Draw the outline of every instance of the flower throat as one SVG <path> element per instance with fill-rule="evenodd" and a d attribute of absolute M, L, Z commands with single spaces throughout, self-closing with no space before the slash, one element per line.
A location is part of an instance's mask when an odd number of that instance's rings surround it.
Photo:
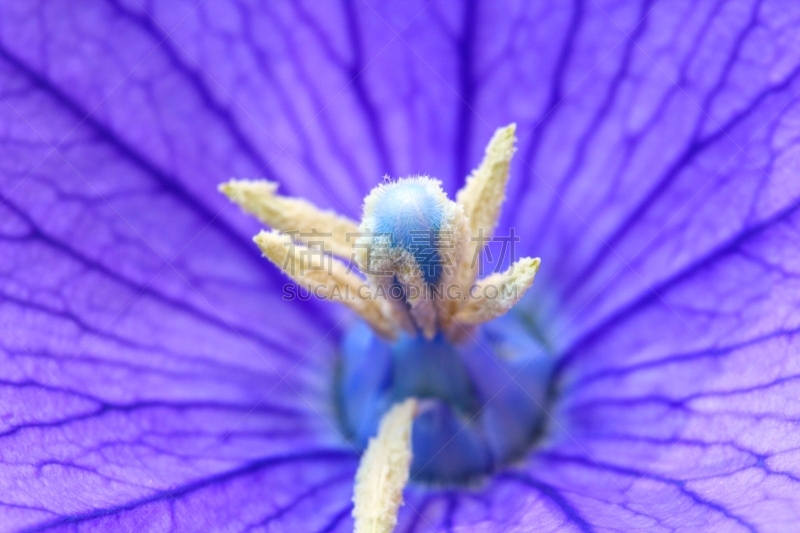
<path fill-rule="evenodd" d="M 231 181 L 219 187 L 229 198 L 273 228 L 253 238 L 265 256 L 299 284 L 317 296 L 347 304 L 361 319 L 343 335 L 334 386 L 340 427 L 357 448 L 366 449 L 359 471 L 356 492 L 356 512 L 373 508 L 359 500 L 359 487 L 368 486 L 376 469 L 386 468 L 397 479 L 400 492 L 408 479 L 435 485 L 469 485 L 525 453 L 540 430 L 551 363 L 521 317 L 524 312 L 513 308 L 532 284 L 539 265 L 539 258 L 519 258 L 508 270 L 478 280 L 479 258 L 496 225 L 505 193 L 510 160 L 514 152 L 515 130 L 514 124 L 496 131 L 482 161 L 453 201 L 448 198 L 437 179 L 413 177 L 379 185 L 366 196 L 361 224 L 317 208 L 303 200 L 278 196 L 275 184 L 263 181 Z M 399 506 L 399 500 L 387 496 L 382 504 Z M 312 253 L 321 243 L 324 254 Z"/>

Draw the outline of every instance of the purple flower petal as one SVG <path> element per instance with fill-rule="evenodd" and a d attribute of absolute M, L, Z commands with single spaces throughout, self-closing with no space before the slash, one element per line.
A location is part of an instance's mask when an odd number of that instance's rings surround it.
<path fill-rule="evenodd" d="M 338 434 L 330 400 L 330 375 L 339 337 L 351 318 L 332 306 L 281 300 L 282 278 L 262 260 L 249 239 L 257 227 L 217 195 L 215 185 L 232 176 L 278 178 L 284 191 L 357 217 L 362 197 L 383 175 L 425 173 L 441 178 L 450 193 L 462 182 L 495 127 L 516 120 L 521 141 L 504 222 L 524 239 L 517 255 L 532 252 L 544 259 L 533 302 L 560 360 L 556 402 L 546 440 L 522 465 L 502 472 L 477 492 L 409 490 L 398 531 L 788 530 L 800 513 L 794 335 L 798 184 L 796 96 L 800 91 L 799 9 L 785 2 L 591 2 L 520 4 L 398 2 L 391 5 L 343 0 L 339 3 L 148 3 L 146 11 L 138 2 L 9 3 L 0 10 L 0 125 L 0 347 L 0 523 L 4 529 L 112 529 L 347 531 L 356 455 Z"/>

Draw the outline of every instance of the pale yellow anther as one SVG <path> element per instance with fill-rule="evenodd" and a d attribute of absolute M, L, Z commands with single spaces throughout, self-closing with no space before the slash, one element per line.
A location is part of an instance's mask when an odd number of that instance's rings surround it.
<path fill-rule="evenodd" d="M 422 332 L 424 337 L 429 340 L 433 339 L 438 329 L 438 321 L 437 308 L 435 303 L 431 296 L 430 288 L 423 278 L 421 271 L 411 279 L 407 278 L 404 282 L 408 295 L 407 300 L 409 307 L 409 312 L 414 322 Z"/>
<path fill-rule="evenodd" d="M 476 283 L 483 246 L 490 240 L 497 225 L 508 179 L 510 161 L 515 151 L 516 125 L 512 124 L 496 130 L 486 149 L 482 162 L 471 174 L 453 202 L 447 196 L 438 180 L 423 176 L 378 185 L 365 199 L 361 225 L 334 212 L 321 210 L 305 200 L 277 195 L 277 183 L 254 180 L 233 180 L 220 185 L 219 189 L 242 208 L 275 230 L 271 233 L 263 232 L 255 238 L 265 255 L 300 284 L 317 296 L 343 303 L 353 309 L 383 337 L 394 340 L 401 330 L 412 336 L 420 334 L 430 340 L 441 332 L 453 343 L 461 342 L 475 326 L 505 314 L 530 287 L 539 265 L 539 259 L 521 259 L 506 273 L 494 275 Z M 357 263 L 366 281 L 350 271 L 347 265 L 329 254 Z M 417 248 L 420 239 L 430 230 L 431 248 Z M 439 268 L 433 280 L 424 268 Z"/>
<path fill-rule="evenodd" d="M 459 284 L 465 291 L 473 284 L 477 276 L 479 262 L 474 260 L 481 252 L 485 243 L 492 235 L 498 220 L 502 204 L 505 199 L 505 192 L 508 179 L 510 161 L 515 151 L 516 132 L 516 124 L 513 123 L 505 127 L 497 129 L 486 148 L 484 157 L 478 168 L 473 171 L 463 188 L 457 193 L 456 202 L 462 206 L 469 223 L 469 230 L 472 238 L 467 244 L 467 249 L 459 266 Z"/>
<path fill-rule="evenodd" d="M 440 289 L 442 297 L 435 299 L 439 328 L 443 331 L 447 332 L 451 329 L 453 316 L 457 312 L 461 302 L 457 299 L 450 299 L 448 292 L 455 288 L 460 288 L 460 281 L 463 275 L 459 270 L 463 267 L 464 259 L 470 240 L 470 233 L 468 221 L 461 206 L 453 202 L 449 202 L 445 207 L 446 214 L 443 218 L 443 225 L 440 232 L 440 247 L 442 251 L 442 267 Z"/>
<path fill-rule="evenodd" d="M 417 411 L 417 401 L 412 398 L 395 405 L 384 415 L 376 436 L 371 439 L 363 455 L 357 472 L 353 499 L 354 503 L 353 516 L 355 520 L 355 533 L 391 533 L 396 526 L 399 507 L 403 504 L 402 493 L 409 479 L 409 471 L 412 458 L 411 443 L 411 434 L 412 424 Z"/>
<path fill-rule="evenodd" d="M 415 327 L 419 329 L 427 339 L 433 339 L 438 328 L 437 310 L 434 302 L 430 296 L 430 286 L 425 282 L 422 270 L 409 252 L 401 249 L 395 249 L 389 253 L 394 257 L 391 266 L 394 270 L 394 276 L 391 281 L 393 283 L 395 279 L 404 287 L 405 301 L 400 303 L 410 317 Z"/>
<path fill-rule="evenodd" d="M 378 333 L 387 338 L 394 339 L 397 335 L 397 330 L 393 323 L 386 315 L 381 301 L 373 297 L 371 291 L 358 276 L 349 271 L 346 264 L 318 250 L 314 250 L 293 241 L 291 236 L 275 231 L 262 231 L 253 238 L 264 255 L 297 283 L 316 296 L 343 303 L 352 309 L 375 329 Z"/>
<path fill-rule="evenodd" d="M 532 284 L 540 263 L 540 258 L 523 258 L 514 263 L 506 272 L 492 275 L 481 280 L 472 288 L 470 296 L 454 318 L 457 323 L 473 325 L 483 323 L 501 316 L 510 310 L 522 297 Z"/>
<path fill-rule="evenodd" d="M 391 297 L 386 298 L 385 295 L 391 295 L 394 283 L 394 276 L 390 275 L 379 276 L 375 275 L 367 275 L 370 286 L 374 288 L 374 293 L 383 296 L 384 306 L 385 313 L 399 329 L 403 330 L 412 336 L 416 334 L 416 326 L 408 310 L 408 306 L 404 300 Z"/>
<path fill-rule="evenodd" d="M 326 251 L 349 260 L 353 252 L 353 244 L 358 232 L 358 224 L 350 219 L 330 211 L 321 210 L 305 200 L 276 195 L 278 184 L 262 180 L 232 180 L 219 185 L 219 190 L 236 203 L 245 211 L 257 217 L 260 221 L 274 229 L 293 234 L 295 240 L 302 242 L 322 242 Z"/>

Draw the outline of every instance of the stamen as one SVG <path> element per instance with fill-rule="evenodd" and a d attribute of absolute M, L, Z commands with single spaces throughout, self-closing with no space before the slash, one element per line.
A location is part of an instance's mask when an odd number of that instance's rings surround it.
<path fill-rule="evenodd" d="M 430 295 L 429 288 L 418 268 L 412 276 L 397 277 L 406 288 L 408 296 L 407 301 L 410 307 L 409 311 L 414 322 L 421 330 L 426 339 L 432 339 L 435 335 L 438 329 L 437 310 L 434 302 Z"/>
<path fill-rule="evenodd" d="M 359 277 L 348 271 L 347 265 L 326 254 L 316 253 L 305 246 L 294 242 L 290 236 L 273 230 L 272 232 L 261 231 L 254 239 L 264 255 L 286 274 L 307 290 L 316 296 L 344 303 L 366 321 L 380 334 L 386 338 L 393 339 L 397 336 L 396 328 L 383 310 L 381 301 L 374 297 Z"/>
<path fill-rule="evenodd" d="M 272 228 L 253 238 L 267 258 L 314 296 L 344 303 L 362 318 L 343 338 L 336 368 L 336 413 L 349 439 L 359 446 L 367 445 L 356 475 L 353 515 L 356 533 L 389 533 L 396 527 L 404 489 L 412 472 L 416 482 L 440 486 L 469 485 L 521 456 L 542 428 L 542 404 L 549 393 L 548 381 L 552 364 L 538 340 L 513 316 L 477 327 L 507 313 L 530 288 L 539 267 L 539 259 L 523 258 L 505 272 L 476 281 L 485 245 L 493 236 L 505 195 L 510 161 L 515 149 L 515 124 L 496 130 L 477 169 L 473 171 L 454 202 L 446 196 L 440 181 L 426 177 L 405 178 L 377 186 L 365 199 L 361 225 L 334 213 L 322 210 L 301 199 L 279 196 L 275 182 L 235 180 L 220 185 L 220 191 Z M 425 406 L 418 414 L 416 398 L 425 398 Z M 507 375 L 516 375 L 514 386 L 507 387 Z"/>
<path fill-rule="evenodd" d="M 417 411 L 417 401 L 412 397 L 403 402 L 394 405 L 382 418 L 376 437 L 371 439 L 363 455 L 356 475 L 353 516 L 355 520 L 355 533 L 390 533 L 396 525 L 399 508 L 402 504 L 402 493 L 409 479 L 409 471 L 412 457 L 411 446 L 411 434 L 412 424 Z"/>
<path fill-rule="evenodd" d="M 219 190 L 236 203 L 245 211 L 257 217 L 260 221 L 277 230 L 292 233 L 295 240 L 302 242 L 322 242 L 324 250 L 348 260 L 352 258 L 354 240 L 358 231 L 357 223 L 345 217 L 329 211 L 324 211 L 301 199 L 285 197 L 275 194 L 279 184 L 262 180 L 232 180 L 219 186 Z"/>
<path fill-rule="evenodd" d="M 484 158 L 457 196 L 457 203 L 448 199 L 438 180 L 425 177 L 408 178 L 375 187 L 365 199 L 361 225 L 334 213 L 321 210 L 304 200 L 276 195 L 277 184 L 266 181 L 232 180 L 219 186 L 228 197 L 278 232 L 261 234 L 255 238 L 268 258 L 316 295 L 345 303 L 371 324 L 384 337 L 395 338 L 401 329 L 412 337 L 420 333 L 430 341 L 440 332 L 451 342 L 460 342 L 472 326 L 500 316 L 509 310 L 529 287 L 538 267 L 538 260 L 528 259 L 518 262 L 518 271 L 488 277 L 475 285 L 479 264 L 477 260 L 496 227 L 507 184 L 510 160 L 515 150 L 515 123 L 496 131 L 486 149 Z M 355 261 L 366 277 L 367 286 L 343 264 L 324 252 Z M 311 250 L 298 244 L 291 250 L 285 249 L 294 243 L 322 244 L 322 250 Z M 292 264 L 299 263 L 302 273 L 289 272 L 284 265 L 291 260 Z M 310 269 L 311 255 L 316 255 L 322 268 Z M 494 288 L 498 298 L 486 298 L 487 291 Z"/>
<path fill-rule="evenodd" d="M 458 311 L 459 299 L 449 300 L 447 292 L 449 288 L 460 288 L 461 275 L 459 270 L 466 261 L 468 267 L 470 262 L 463 259 L 467 257 L 470 240 L 470 232 L 468 219 L 464 214 L 462 206 L 450 201 L 445 209 L 446 213 L 440 233 L 440 240 L 439 247 L 443 252 L 444 266 L 440 285 L 443 293 L 442 297 L 435 300 L 440 329 L 448 333 L 452 326 L 453 315 Z"/>
<path fill-rule="evenodd" d="M 505 127 L 497 129 L 486 148 L 484 157 L 478 168 L 473 171 L 463 188 L 457 193 L 456 202 L 462 206 L 468 221 L 471 238 L 467 244 L 467 249 L 458 268 L 459 275 L 458 282 L 460 287 L 465 290 L 469 289 L 476 279 L 479 266 L 477 261 L 472 260 L 482 252 L 484 244 L 492 236 L 498 220 L 501 207 L 505 199 L 505 191 L 508 179 L 510 161 L 515 151 L 516 132 L 516 124 L 513 123 Z"/>
<path fill-rule="evenodd" d="M 500 317 L 510 310 L 522 297 L 532 284 L 540 263 L 540 258 L 523 258 L 514 263 L 507 271 L 489 276 L 477 283 L 471 292 L 471 297 L 467 299 L 455 317 L 457 323 L 476 325 Z"/>

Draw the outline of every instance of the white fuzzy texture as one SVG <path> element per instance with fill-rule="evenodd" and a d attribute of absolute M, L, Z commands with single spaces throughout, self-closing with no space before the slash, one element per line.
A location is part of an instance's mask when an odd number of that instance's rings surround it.
<path fill-rule="evenodd" d="M 523 258 L 514 263 L 506 272 L 492 275 L 481 280 L 473 290 L 474 297 L 467 300 L 455 317 L 456 321 L 462 324 L 476 325 L 502 316 L 513 307 L 531 286 L 540 263 L 540 258 Z"/>
<path fill-rule="evenodd" d="M 470 176 L 453 203 L 447 196 L 438 180 L 420 176 L 378 185 L 365 199 L 361 225 L 335 213 L 321 210 L 304 200 L 277 195 L 277 184 L 267 181 L 231 180 L 218 188 L 233 201 L 277 231 L 261 233 L 254 238 L 264 254 L 297 282 L 319 296 L 344 303 L 355 311 L 385 338 L 395 339 L 401 329 L 413 336 L 420 332 L 429 340 L 441 331 L 453 342 L 460 342 L 474 326 L 503 315 L 514 306 L 531 285 L 539 265 L 539 259 L 523 258 L 505 273 L 493 275 L 476 282 L 483 247 L 494 232 L 505 197 L 510 161 L 515 151 L 516 125 L 512 124 L 496 130 L 486 149 L 483 160 Z M 432 265 L 409 240 L 417 231 L 436 231 L 439 265 Z M 364 281 L 348 270 L 347 265 L 329 255 L 311 252 L 303 244 L 322 242 L 324 251 L 355 262 L 365 275 L 370 291 L 358 290 Z M 423 268 L 439 268 L 439 275 L 427 280 Z M 309 268 L 312 257 L 322 262 L 321 268 Z M 404 289 L 400 295 L 394 294 L 395 282 Z M 286 268 L 287 260 L 295 268 Z M 346 293 L 349 298 L 336 298 Z"/>
<path fill-rule="evenodd" d="M 470 242 L 469 222 L 461 206 L 452 201 L 445 207 L 446 213 L 441 230 L 441 243 L 443 262 L 442 274 L 440 283 L 445 290 L 454 285 L 458 286 L 461 277 L 460 270 L 463 266 L 465 257 L 468 253 Z M 453 315 L 459 310 L 460 300 L 450 300 L 443 298 L 434 302 L 437 308 L 438 323 L 441 330 L 448 332 L 453 328 Z"/>
<path fill-rule="evenodd" d="M 402 494 L 409 478 L 409 471 L 412 458 L 411 441 L 412 424 L 417 411 L 417 400 L 410 398 L 401 403 L 396 404 L 386 413 L 381 421 L 376 437 L 371 439 L 363 455 L 357 472 L 353 499 L 354 505 L 355 533 L 391 533 L 397 524 L 398 511 L 403 502 Z"/>
<path fill-rule="evenodd" d="M 356 245 L 356 260 L 372 285 L 383 287 L 386 294 L 396 278 L 409 296 L 407 308 L 404 302 L 390 301 L 393 317 L 401 327 L 412 332 L 418 327 L 426 338 L 433 338 L 439 329 L 440 319 L 436 303 L 428 296 L 429 288 L 424 279 L 423 272 L 412 254 L 408 251 L 392 245 L 389 239 L 384 236 L 375 234 L 379 225 L 378 219 L 386 214 L 380 212 L 379 206 L 387 194 L 396 195 L 396 202 L 401 205 L 405 191 L 396 182 L 380 185 L 371 191 L 364 201 L 364 215 L 360 227 L 361 235 Z M 461 212 L 443 191 L 439 181 L 426 177 L 416 177 L 401 181 L 405 186 L 410 181 L 424 191 L 424 195 L 443 211 L 444 220 L 438 221 L 442 227 L 449 227 L 454 224 L 447 218 L 457 212 Z M 408 194 L 408 201 L 413 204 L 420 189 L 413 189 L 414 194 Z M 425 217 L 425 211 L 413 213 Z M 409 228 L 413 226 L 409 220 Z"/>
<path fill-rule="evenodd" d="M 497 129 L 486 148 L 484 157 L 478 168 L 470 175 L 462 189 L 457 193 L 456 202 L 462 207 L 468 222 L 471 237 L 486 239 L 490 238 L 494 232 L 505 197 L 505 192 L 508 180 L 510 161 L 516 149 L 516 123 Z M 468 290 L 475 281 L 480 262 L 472 259 L 482 252 L 484 243 L 479 240 L 467 240 L 466 249 L 458 269 L 459 273 L 458 282 L 461 289 Z"/>
<path fill-rule="evenodd" d="M 358 226 L 354 221 L 330 211 L 321 210 L 305 200 L 276 195 L 278 184 L 263 180 L 232 180 L 219 186 L 219 190 L 244 210 L 272 228 L 285 233 L 291 232 L 298 242 L 322 242 L 326 251 L 348 260 L 353 258 L 353 245 L 357 236 Z"/>
<path fill-rule="evenodd" d="M 352 309 L 385 338 L 394 339 L 397 335 L 396 327 L 384 312 L 380 301 L 358 291 L 358 287 L 363 283 L 359 277 L 348 271 L 346 265 L 330 256 L 312 252 L 305 246 L 294 242 L 290 236 L 276 231 L 269 232 L 263 231 L 253 238 L 264 255 L 292 279 L 313 294 L 336 301 L 340 301 Z M 344 295 L 349 298 L 339 298 Z"/>

